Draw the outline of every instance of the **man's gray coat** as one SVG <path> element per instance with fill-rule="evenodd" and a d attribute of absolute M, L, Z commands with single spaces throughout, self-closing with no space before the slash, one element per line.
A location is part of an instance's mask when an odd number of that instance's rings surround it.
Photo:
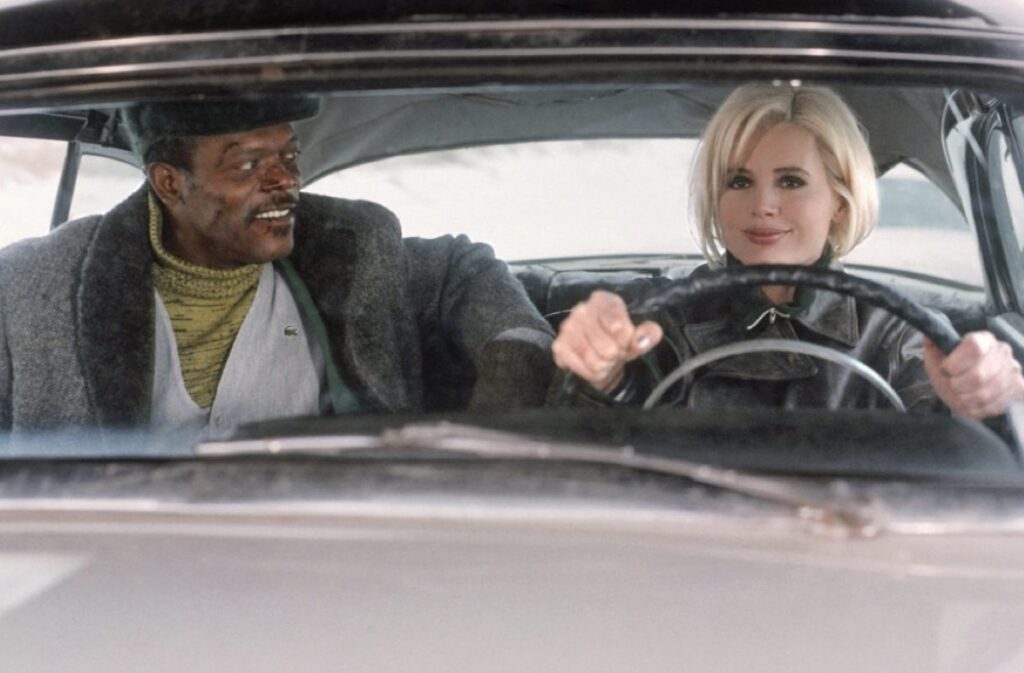
<path fill-rule="evenodd" d="M 550 330 L 502 262 L 495 260 L 489 247 L 471 243 L 465 238 L 403 239 L 395 215 L 377 204 L 304 194 L 296 210 L 295 249 L 289 258 L 307 285 L 327 327 L 333 355 L 343 375 L 368 410 L 413 411 L 471 404 L 486 408 L 541 403 L 550 374 Z M 48 236 L 20 242 L 0 253 L 0 428 L 38 428 L 74 425 L 112 427 L 142 425 L 148 422 L 152 394 L 154 331 L 153 253 L 148 239 L 148 210 L 145 186 L 104 216 L 92 216 L 64 224 Z M 266 382 L 273 386 L 274 368 L 267 366 Z"/>

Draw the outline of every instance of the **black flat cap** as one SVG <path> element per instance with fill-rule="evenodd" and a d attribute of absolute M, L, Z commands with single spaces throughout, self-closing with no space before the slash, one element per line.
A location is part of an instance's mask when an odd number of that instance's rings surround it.
<path fill-rule="evenodd" d="M 306 119 L 316 115 L 320 108 L 320 97 L 306 95 L 284 95 L 271 97 L 206 101 L 179 101 L 141 104 L 123 110 L 123 117 L 133 149 L 138 156 L 144 159 L 149 149 L 158 142 L 171 138 L 215 135 L 242 132 L 273 125 Z"/>

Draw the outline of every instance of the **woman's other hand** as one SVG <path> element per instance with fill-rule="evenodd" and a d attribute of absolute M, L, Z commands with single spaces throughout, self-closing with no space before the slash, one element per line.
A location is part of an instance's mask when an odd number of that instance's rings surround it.
<path fill-rule="evenodd" d="M 622 381 L 625 364 L 650 350 L 662 339 L 663 331 L 659 325 L 649 321 L 636 325 L 632 323 L 624 302 L 618 295 L 598 289 L 587 300 L 576 305 L 562 323 L 552 348 L 556 365 L 577 375 L 599 391 L 606 393 L 613 391 Z"/>
<path fill-rule="evenodd" d="M 926 370 L 933 386 L 940 398 L 954 413 L 979 420 L 1005 412 L 1010 402 L 1024 399 L 1024 379 L 1021 372 L 1021 365 L 1015 358 L 1009 345 L 997 339 L 990 331 L 980 331 L 967 334 L 956 348 L 947 356 L 932 342 L 926 338 L 924 354 Z"/>

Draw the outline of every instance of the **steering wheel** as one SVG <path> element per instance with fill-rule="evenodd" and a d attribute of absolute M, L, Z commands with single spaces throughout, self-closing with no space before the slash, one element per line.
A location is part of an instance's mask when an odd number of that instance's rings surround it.
<path fill-rule="evenodd" d="M 659 310 L 700 295 L 726 288 L 771 285 L 803 285 L 854 297 L 886 310 L 919 330 L 947 354 L 959 344 L 960 336 L 951 325 L 921 305 L 878 283 L 831 269 L 796 265 L 755 265 L 743 267 L 721 269 L 696 278 L 690 277 L 657 291 L 631 307 L 630 312 L 635 321 L 646 319 Z M 852 369 L 878 388 L 901 411 L 905 411 L 904 405 L 891 385 L 876 372 L 851 356 L 833 349 L 800 341 L 776 339 L 754 339 L 711 349 L 682 363 L 655 387 L 643 405 L 644 409 L 652 409 L 674 383 L 698 368 L 723 358 L 751 352 L 782 351 L 805 354 L 834 362 Z"/>

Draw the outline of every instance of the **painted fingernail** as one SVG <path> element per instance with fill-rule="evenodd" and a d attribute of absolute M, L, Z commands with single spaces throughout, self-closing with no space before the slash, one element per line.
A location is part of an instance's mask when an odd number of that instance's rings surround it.
<path fill-rule="evenodd" d="M 651 344 L 651 340 L 650 337 L 645 335 L 640 338 L 637 343 L 637 347 L 639 351 L 644 352 L 648 350 Z"/>

